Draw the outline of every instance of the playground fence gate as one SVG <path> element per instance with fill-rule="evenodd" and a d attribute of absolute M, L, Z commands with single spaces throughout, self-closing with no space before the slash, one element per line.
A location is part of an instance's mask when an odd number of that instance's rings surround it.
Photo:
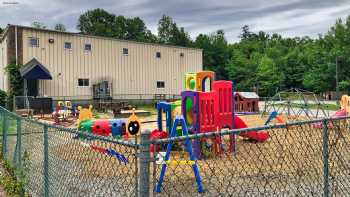
<path fill-rule="evenodd" d="M 183 136 L 149 141 L 149 131 L 142 132 L 140 143 L 129 142 L 121 140 L 97 136 L 79 132 L 75 129 L 64 128 L 20 117 L 0 107 L 1 156 L 14 170 L 16 177 L 24 186 L 24 191 L 32 196 L 173 196 L 326 196 L 347 196 L 350 192 L 350 117 L 324 119 L 261 127 Z M 237 138 L 235 152 L 229 152 L 228 146 L 229 135 L 237 135 L 241 133 L 262 130 L 268 131 L 271 139 L 262 143 L 255 143 Z M 187 140 L 201 142 L 205 157 L 204 159 L 191 161 L 187 150 L 183 146 Z M 150 143 L 164 150 L 171 141 L 172 145 L 169 161 L 165 161 L 155 152 L 150 154 Z M 222 138 L 221 153 L 213 153 L 213 139 Z M 158 182 L 163 164 L 167 167 L 161 184 Z M 195 174 L 193 168 L 194 163 L 198 168 L 199 173 Z M 154 191 L 158 183 L 160 192 Z"/>

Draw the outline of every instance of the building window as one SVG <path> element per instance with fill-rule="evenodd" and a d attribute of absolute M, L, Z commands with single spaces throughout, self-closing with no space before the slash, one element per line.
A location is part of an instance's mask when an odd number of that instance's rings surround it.
<path fill-rule="evenodd" d="M 157 88 L 165 88 L 165 82 L 163 81 L 157 81 Z"/>
<path fill-rule="evenodd" d="M 72 45 L 71 42 L 65 42 L 64 44 L 64 48 L 67 49 L 72 49 Z"/>
<path fill-rule="evenodd" d="M 39 47 L 39 39 L 35 37 L 29 37 L 29 46 L 32 47 Z"/>
<path fill-rule="evenodd" d="M 78 81 L 78 86 L 81 87 L 85 87 L 89 86 L 89 79 L 79 78 Z"/>
<path fill-rule="evenodd" d="M 85 44 L 84 49 L 86 51 L 91 51 L 92 49 L 92 45 L 90 44 Z"/>
<path fill-rule="evenodd" d="M 128 52 L 128 48 L 123 48 L 123 55 L 128 55 L 129 53 Z"/>
<path fill-rule="evenodd" d="M 161 58 L 161 53 L 160 52 L 156 52 L 156 58 Z"/>

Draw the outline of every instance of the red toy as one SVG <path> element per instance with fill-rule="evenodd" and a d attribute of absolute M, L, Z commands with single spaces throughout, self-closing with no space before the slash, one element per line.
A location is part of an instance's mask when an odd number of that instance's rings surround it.
<path fill-rule="evenodd" d="M 150 140 L 159 139 L 164 139 L 168 137 L 168 136 L 167 132 L 163 131 L 155 130 L 153 130 L 150 135 Z M 159 152 L 160 147 L 158 146 L 154 147 L 154 144 L 151 144 L 150 147 L 150 152 L 153 153 L 155 149 L 156 152 Z"/>
<path fill-rule="evenodd" d="M 102 119 L 100 120 L 96 120 L 93 124 L 92 129 L 92 133 L 96 135 L 106 136 L 110 136 L 110 131 L 111 133 L 109 122 L 109 120 L 106 120 Z"/>

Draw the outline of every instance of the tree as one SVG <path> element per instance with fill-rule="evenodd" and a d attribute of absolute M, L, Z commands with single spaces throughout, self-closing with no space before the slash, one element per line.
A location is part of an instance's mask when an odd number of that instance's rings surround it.
<path fill-rule="evenodd" d="M 136 18 L 131 18 L 126 20 L 126 34 L 125 39 L 128 40 L 140 41 L 144 42 L 148 40 L 146 40 L 147 29 L 145 23 L 138 17 L 134 17 Z"/>
<path fill-rule="evenodd" d="M 220 30 L 218 30 L 218 31 L 209 35 L 200 34 L 196 39 L 193 45 L 195 47 L 204 49 L 203 50 L 203 63 L 204 69 L 211 70 L 215 72 L 216 72 L 216 77 L 219 79 L 228 79 L 227 64 L 227 63 L 229 59 L 229 54 L 227 42 L 224 36 L 224 31 Z"/>
<path fill-rule="evenodd" d="M 47 27 L 44 23 L 36 21 L 34 21 L 31 25 L 32 27 L 42 29 L 46 29 Z"/>
<path fill-rule="evenodd" d="M 338 86 L 340 91 L 349 91 L 350 87 L 350 81 L 348 80 L 343 80 L 339 82 Z"/>
<path fill-rule="evenodd" d="M 163 15 L 159 21 L 158 24 L 158 39 L 160 43 L 175 45 L 182 46 L 187 46 L 191 45 L 191 40 L 187 32 L 186 33 L 183 27 L 179 28 L 175 22 L 174 22 L 170 16 Z"/>
<path fill-rule="evenodd" d="M 278 90 L 283 77 L 279 71 L 273 60 L 266 56 L 263 56 L 260 60 L 259 64 L 257 68 L 257 79 L 258 85 L 261 95 L 268 96 L 272 96 L 275 94 L 276 90 Z"/>
<path fill-rule="evenodd" d="M 0 35 L 3 31 L 3 30 L 0 26 Z"/>
<path fill-rule="evenodd" d="M 133 18 L 127 18 L 123 16 L 117 16 L 102 9 L 93 9 L 95 10 L 90 10 L 82 14 L 79 18 L 77 28 L 84 34 L 99 36 L 111 37 L 113 38 L 131 40 L 145 42 L 156 42 L 156 38 L 146 26 L 144 22 L 141 18 L 137 17 Z"/>
<path fill-rule="evenodd" d="M 59 23 L 55 25 L 54 28 L 57 32 L 58 31 L 65 32 L 66 30 L 65 26 L 63 24 Z"/>
<path fill-rule="evenodd" d="M 240 38 L 243 40 L 247 40 L 257 37 L 257 35 L 249 30 L 249 26 L 248 25 L 244 25 L 241 29 L 242 29 L 242 32 L 239 37 Z"/>
<path fill-rule="evenodd" d="M 0 106 L 2 107 L 6 107 L 7 99 L 7 95 L 5 91 L 1 90 L 0 91 Z"/>
<path fill-rule="evenodd" d="M 102 9 L 98 8 L 99 9 L 90 10 L 82 14 L 79 18 L 77 28 L 84 34 L 99 36 L 114 37 L 116 37 L 117 31 L 116 24 L 116 18 L 114 14 L 111 14 L 106 11 Z M 121 22 L 120 20 L 117 22 Z"/>
<path fill-rule="evenodd" d="M 164 43 L 169 44 L 171 39 L 174 26 L 174 23 L 171 17 L 169 16 L 163 15 L 159 21 L 158 24 L 158 39 L 160 43 Z"/>

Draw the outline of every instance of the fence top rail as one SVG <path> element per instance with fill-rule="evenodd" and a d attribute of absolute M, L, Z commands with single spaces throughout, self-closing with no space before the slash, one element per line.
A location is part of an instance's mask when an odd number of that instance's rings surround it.
<path fill-rule="evenodd" d="M 182 136 L 174 137 L 163 139 L 155 139 L 150 141 L 150 143 L 155 144 L 160 144 L 167 143 L 175 141 L 183 141 L 187 139 L 196 139 L 210 137 L 218 136 L 231 135 L 231 134 L 238 135 L 244 132 L 260 131 L 265 130 L 284 128 L 290 127 L 291 126 L 295 126 L 311 124 L 323 122 L 335 121 L 339 120 L 350 119 L 350 116 L 342 116 L 344 117 L 326 118 L 318 119 L 292 122 L 283 124 L 269 125 L 257 127 L 253 127 L 238 129 L 220 131 L 206 132 L 208 133 L 193 134 Z"/>
<path fill-rule="evenodd" d="M 13 118 L 18 119 L 25 121 L 45 127 L 58 130 L 69 133 L 74 134 L 80 135 L 84 136 L 89 137 L 96 140 L 100 140 L 112 143 L 119 144 L 131 147 L 133 147 L 137 148 L 138 146 L 139 145 L 131 141 L 127 141 L 120 139 L 116 139 L 111 137 L 107 137 L 95 135 L 87 133 L 82 132 L 80 131 L 76 128 L 67 128 L 62 126 L 49 124 L 50 123 L 41 122 L 31 119 L 18 116 L 19 115 L 15 114 L 0 106 L 0 113 L 4 113 L 4 114 Z"/>

